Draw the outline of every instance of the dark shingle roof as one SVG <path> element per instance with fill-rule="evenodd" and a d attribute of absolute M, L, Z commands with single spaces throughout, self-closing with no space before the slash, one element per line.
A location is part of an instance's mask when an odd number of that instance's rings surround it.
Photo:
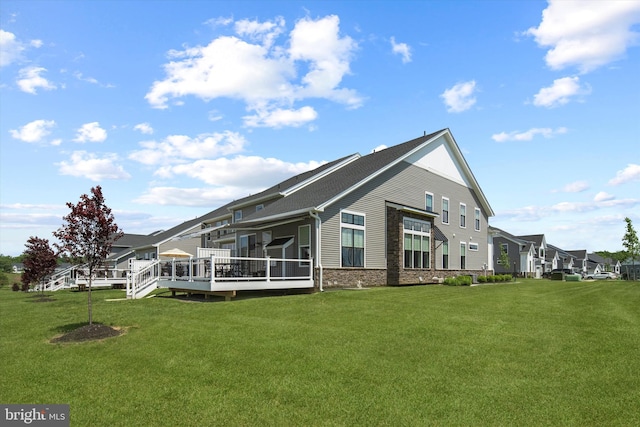
<path fill-rule="evenodd" d="M 360 157 L 347 165 L 293 193 L 275 202 L 254 214 L 245 218 L 243 222 L 253 221 L 287 213 L 313 209 L 337 196 L 410 152 L 442 131 L 420 137 L 404 143 L 374 152 L 368 155 Z"/>

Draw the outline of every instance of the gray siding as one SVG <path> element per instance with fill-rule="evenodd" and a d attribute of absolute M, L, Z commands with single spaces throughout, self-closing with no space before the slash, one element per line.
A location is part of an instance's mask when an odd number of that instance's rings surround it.
<path fill-rule="evenodd" d="M 328 208 L 322 214 L 322 244 L 323 268 L 340 268 L 340 210 L 347 210 L 365 214 L 365 268 L 386 268 L 386 218 L 385 201 L 392 202 L 425 210 L 425 192 L 433 193 L 434 197 L 434 212 L 441 212 L 441 199 L 443 195 L 450 199 L 450 225 L 443 225 L 440 218 L 435 219 L 434 224 L 440 228 L 449 240 L 449 269 L 460 269 L 460 242 L 477 243 L 479 251 L 470 252 L 467 247 L 466 269 L 481 269 L 488 259 L 487 212 L 483 211 L 481 205 L 473 191 L 467 187 L 403 161 L 375 179 L 351 193 Z M 461 228 L 458 223 L 458 207 L 460 202 L 465 203 L 467 207 L 466 228 Z M 474 211 L 476 207 L 481 209 L 481 226 L 479 232 L 474 230 Z M 441 267 L 441 253 L 440 259 L 436 258 L 436 267 Z"/>

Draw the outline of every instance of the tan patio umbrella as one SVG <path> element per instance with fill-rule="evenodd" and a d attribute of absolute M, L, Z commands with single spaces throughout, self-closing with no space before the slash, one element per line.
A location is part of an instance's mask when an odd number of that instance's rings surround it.
<path fill-rule="evenodd" d="M 194 256 L 180 249 L 176 248 L 173 249 L 167 250 L 160 253 L 159 252 L 159 256 L 165 257 L 176 258 L 189 258 Z"/>

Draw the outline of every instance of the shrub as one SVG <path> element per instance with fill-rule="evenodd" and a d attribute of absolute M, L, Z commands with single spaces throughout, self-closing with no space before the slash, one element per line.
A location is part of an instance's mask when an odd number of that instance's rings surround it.
<path fill-rule="evenodd" d="M 21 287 L 21 290 L 24 292 L 28 292 L 30 288 L 30 285 L 27 283 L 23 283 Z"/>
<path fill-rule="evenodd" d="M 472 283 L 472 277 L 470 276 L 458 276 L 457 278 L 459 286 L 470 286 Z"/>
<path fill-rule="evenodd" d="M 478 282 L 481 283 L 486 283 L 488 279 L 488 277 L 486 276 L 478 276 Z"/>
<path fill-rule="evenodd" d="M 17 283 L 13 283 L 12 287 L 12 291 L 15 291 L 16 292 L 20 290 L 20 285 Z"/>
<path fill-rule="evenodd" d="M 451 277 L 445 278 L 443 283 L 444 285 L 453 286 L 468 286 L 472 284 L 472 277 L 470 276 L 459 276 L 455 277 Z"/>
<path fill-rule="evenodd" d="M 502 277 L 503 275 L 503 280 L 507 282 L 509 282 L 513 280 L 513 278 L 511 274 L 503 274 Z"/>
<path fill-rule="evenodd" d="M 456 278 L 452 277 L 448 277 L 444 279 L 443 283 L 444 285 L 453 286 L 458 286 L 458 283 Z"/>

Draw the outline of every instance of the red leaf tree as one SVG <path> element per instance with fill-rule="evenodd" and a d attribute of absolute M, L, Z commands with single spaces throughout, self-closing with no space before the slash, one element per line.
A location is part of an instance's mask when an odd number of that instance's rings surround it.
<path fill-rule="evenodd" d="M 91 189 L 91 196 L 84 194 L 80 197 L 80 201 L 75 205 L 68 201 L 67 206 L 72 210 L 67 216 L 63 217 L 63 226 L 53 233 L 60 243 L 54 244 L 63 255 L 67 256 L 74 262 L 83 263 L 88 271 L 88 312 L 89 324 L 92 325 L 92 304 L 91 297 L 92 281 L 94 274 L 110 253 L 113 243 L 123 235 L 116 223 L 110 208 L 106 206 L 101 187 L 97 186 Z"/>
<path fill-rule="evenodd" d="M 21 280 L 26 290 L 32 283 L 40 284 L 43 298 L 44 296 L 44 283 L 46 278 L 53 274 L 57 265 L 57 259 L 55 251 L 49 246 L 49 240 L 31 236 L 25 245 L 24 257 L 23 259 L 24 269 Z"/>

